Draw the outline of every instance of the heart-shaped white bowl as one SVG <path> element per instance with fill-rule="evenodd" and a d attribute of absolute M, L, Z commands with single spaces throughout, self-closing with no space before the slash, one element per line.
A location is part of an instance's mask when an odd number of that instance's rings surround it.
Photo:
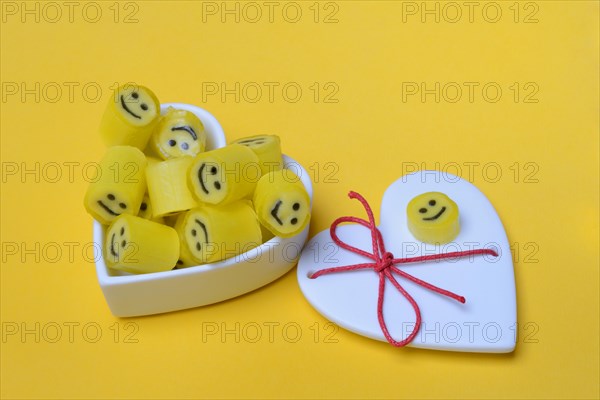
<path fill-rule="evenodd" d="M 135 275 L 123 273 L 107 268 L 103 256 L 105 226 L 94 220 L 93 227 L 93 237 L 95 248 L 100 250 L 96 257 L 96 271 L 99 283 L 111 311 L 117 317 L 127 317 L 162 313 L 196 307 L 223 301 L 252 291 L 277 279 L 293 268 L 300 256 L 301 251 L 308 237 L 309 225 L 299 234 L 290 238 L 275 237 L 262 245 L 240 255 L 219 262 L 163 272 Z M 161 104 L 161 113 L 169 106 L 190 111 L 197 115 L 204 124 L 207 134 L 207 150 L 225 146 L 226 142 L 222 128 L 216 119 L 207 111 L 192 105 L 176 103 Z M 312 203 L 312 185 L 308 173 L 299 163 L 284 155 L 284 166 L 297 174 L 306 188 Z"/>
<path fill-rule="evenodd" d="M 466 297 L 466 303 L 462 304 L 424 288 L 404 278 L 396 276 L 398 281 L 419 305 L 422 316 L 421 329 L 409 346 L 440 350 L 474 352 L 512 352 L 516 343 L 516 295 L 512 255 L 504 227 L 491 202 L 472 184 L 456 176 L 438 171 L 419 171 L 400 178 L 387 189 L 382 200 L 380 230 L 387 250 L 393 253 L 395 257 L 412 257 L 475 249 L 494 249 L 500 256 L 478 256 L 411 264 L 399 264 L 400 269 L 434 285 Z M 381 341 L 386 341 L 378 319 L 377 310 L 379 276 L 372 269 L 330 274 L 314 279 L 310 278 L 314 272 L 326 268 L 370 262 L 366 257 L 346 250 L 334 243 L 328 229 L 315 235 L 309 243 L 298 264 L 297 274 L 300 287 L 310 304 L 329 320 L 355 333 Z M 414 238 L 408 228 L 406 209 L 408 203 L 414 196 L 433 191 L 441 191 L 457 202 L 461 215 L 461 231 L 454 241 L 445 245 L 428 245 Z M 397 340 L 406 338 L 415 325 L 416 316 L 410 304 L 390 282 L 386 279 L 383 312 L 389 332 Z M 344 242 L 372 253 L 371 231 L 357 223 L 338 226 L 337 233 Z M 357 207 L 357 217 L 365 218 L 364 210 Z"/>

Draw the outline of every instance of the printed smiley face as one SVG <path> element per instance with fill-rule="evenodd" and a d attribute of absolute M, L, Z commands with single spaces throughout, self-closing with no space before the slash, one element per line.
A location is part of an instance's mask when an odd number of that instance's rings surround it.
<path fill-rule="evenodd" d="M 114 217 L 118 216 L 127 209 L 127 205 L 125 202 L 126 200 L 121 201 L 121 200 L 116 198 L 116 196 L 112 193 L 108 193 L 103 199 L 97 200 L 97 204 L 109 215 Z"/>
<path fill-rule="evenodd" d="M 87 211 L 99 222 L 108 225 L 121 214 L 129 214 L 136 215 L 139 211 L 146 187 L 146 168 L 147 162 L 143 153 L 135 147 L 127 146 L 113 146 L 107 150 L 99 165 L 98 180 L 91 182 L 85 194 L 84 205 Z"/>
<path fill-rule="evenodd" d="M 254 208 L 262 225 L 276 236 L 285 237 L 291 237 L 302 231 L 308 223 L 310 219 L 310 200 L 304 187 L 297 176 L 287 169 L 270 173 L 262 177 L 258 183 L 253 199 Z"/>
<path fill-rule="evenodd" d="M 206 206 L 193 209 L 180 215 L 177 220 L 175 227 L 180 239 L 180 262 L 177 266 L 189 266 L 218 261 L 239 254 L 259 245 L 262 238 L 260 227 L 252 207 L 246 201 L 240 201 L 218 207 Z"/>
<path fill-rule="evenodd" d="M 460 230 L 459 215 L 459 209 L 455 202 L 446 195 L 439 192 L 427 192 L 413 198 L 409 203 L 407 207 L 407 220 L 409 229 L 415 238 L 423 242 L 435 244 L 442 244 L 451 242 L 458 234 Z"/>
<path fill-rule="evenodd" d="M 188 174 L 188 184 L 197 200 L 203 203 L 224 205 L 250 196 L 256 186 L 256 183 L 261 176 L 261 172 L 258 166 L 258 158 L 251 150 L 244 146 L 237 144 L 233 144 L 222 148 L 199 154 L 194 160 Z"/>
<path fill-rule="evenodd" d="M 184 156 L 195 156 L 199 153 L 205 151 L 206 141 L 206 135 L 203 124 L 197 116 L 189 111 L 179 110 L 170 107 L 160 121 L 153 134 L 151 142 L 154 149 L 157 154 L 164 159 L 167 159 Z"/>
<path fill-rule="evenodd" d="M 262 175 L 274 171 L 283 169 L 283 162 L 279 137 L 275 135 L 258 135 L 249 137 L 242 138 L 235 141 L 233 143 L 245 146 L 252 150 L 258 157 Z"/>
<path fill-rule="evenodd" d="M 134 85 L 124 85 L 117 90 L 116 97 L 116 108 L 122 116 L 130 123 L 137 126 L 145 126 L 155 121 L 159 114 L 160 107 L 155 95 L 146 87 Z"/>
<path fill-rule="evenodd" d="M 279 231 L 279 236 L 286 235 L 284 236 L 293 235 L 299 231 L 298 228 L 305 226 L 308 221 L 309 212 L 308 211 L 309 207 L 307 201 L 299 195 L 301 193 L 282 193 L 280 196 L 274 197 L 271 203 L 273 207 L 270 211 L 270 218 L 272 218 L 270 225 L 273 229 Z"/>
<path fill-rule="evenodd" d="M 209 241 L 209 235 L 207 229 L 207 222 L 204 215 L 199 213 L 187 219 L 187 223 L 184 230 L 189 251 L 190 251 L 195 259 L 200 260 L 205 259 L 205 254 Z"/>
<path fill-rule="evenodd" d="M 130 257 L 131 257 L 134 250 L 135 244 L 131 243 L 130 236 L 130 230 L 125 220 L 121 219 L 118 223 L 115 221 L 107 233 L 105 247 L 107 254 L 106 253 L 108 263 L 113 266 L 124 262 Z"/>
<path fill-rule="evenodd" d="M 138 197 L 139 194 L 130 190 L 131 188 L 124 185 L 117 185 L 103 185 L 95 187 L 90 187 L 86 195 L 84 204 L 88 212 L 98 221 L 106 225 L 111 223 L 114 219 L 123 214 L 136 214 L 138 209 L 134 206 L 141 203 L 143 194 Z M 144 191 L 142 187 L 140 191 Z"/>
<path fill-rule="evenodd" d="M 243 138 L 236 141 L 234 143 L 240 144 L 252 148 L 259 148 L 266 143 L 273 140 L 272 137 L 265 135 L 257 135 L 259 136 L 255 136 L 247 138 Z"/>
<path fill-rule="evenodd" d="M 100 124 L 100 134 L 104 142 L 108 146 L 125 145 L 133 146 L 144 151 L 160 115 L 160 105 L 158 100 L 154 93 L 147 88 L 142 86 L 130 85 L 124 85 L 115 90 L 106 108 Z"/>
<path fill-rule="evenodd" d="M 217 203 L 221 201 L 225 196 L 227 188 L 227 184 L 223 178 L 222 173 L 221 165 L 214 161 L 206 161 L 200 165 L 197 174 L 197 179 L 200 186 L 201 190 L 205 197 Z"/>
<path fill-rule="evenodd" d="M 178 268 L 187 267 L 200 264 L 207 261 L 204 252 L 208 249 L 209 237 L 207 226 L 207 217 L 204 211 L 196 208 L 180 214 L 177 218 L 174 227 L 178 234 L 180 239 L 180 252 L 179 259 L 176 266 Z"/>
<path fill-rule="evenodd" d="M 176 264 L 179 257 L 179 239 L 177 233 L 173 228 L 132 215 L 122 214 L 114 220 L 108 228 L 104 245 L 105 261 L 110 268 L 133 273 L 144 273 L 164 271 L 172 269 Z"/>

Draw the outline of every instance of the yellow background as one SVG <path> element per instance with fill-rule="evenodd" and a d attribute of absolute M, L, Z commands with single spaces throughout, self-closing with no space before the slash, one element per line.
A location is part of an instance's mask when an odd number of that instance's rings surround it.
<path fill-rule="evenodd" d="M 278 2 L 270 22 L 267 7 L 261 1 L 262 18 L 255 23 L 256 11 L 238 3 L 240 17 L 228 13 L 221 22 L 222 4 L 179 1 L 96 2 L 94 7 L 75 1 L 72 18 L 61 1 L 62 15 L 40 3 L 6 2 L 2 2 L 1 51 L 2 262 L 1 273 L 1 393 L 3 398 L 200 398 L 204 397 L 495 398 L 599 398 L 598 149 L 598 2 L 588 1 L 497 2 L 503 15 L 493 24 L 495 6 L 477 2 L 471 22 L 465 5 L 460 19 L 446 3 L 427 2 L 429 8 L 439 7 L 440 17 L 421 13 L 421 3 L 381 1 L 298 2 L 303 16 L 293 24 L 295 7 Z M 356 189 L 371 201 L 378 217 L 380 199 L 387 186 L 415 165 L 457 172 L 477 185 L 488 196 L 500 214 L 513 247 L 518 298 L 518 345 L 513 355 L 467 354 L 396 348 L 341 330 L 336 331 L 302 298 L 294 272 L 253 293 L 212 306 L 144 318 L 118 319 L 111 315 L 96 280 L 93 264 L 82 249 L 91 241 L 91 220 L 81 205 L 87 184 L 82 175 L 84 165 L 98 160 L 104 152 L 96 129 L 113 84 L 131 81 L 151 87 L 163 102 L 178 101 L 201 105 L 217 116 L 229 140 L 259 132 L 280 134 L 285 152 L 306 165 L 315 180 L 314 215 L 310 235 L 327 228 L 334 218 L 362 212 L 345 194 Z M 440 100 L 405 93 L 412 82 L 440 88 Z M 206 88 L 223 83 L 230 89 L 240 82 L 239 103 L 234 96 L 208 95 Z M 501 86 L 502 95 L 496 103 L 484 98 L 481 88 L 488 83 Z M 294 103 L 280 91 L 288 83 L 302 89 L 302 97 Z M 239 332 L 239 344 L 234 333 L 209 335 L 206 330 L 217 327 Z M 472 103 L 464 82 L 477 82 Z M 277 85 L 271 102 L 265 81 Z M 22 169 L 34 169 L 40 167 L 38 183 L 35 172 L 21 176 Z M 455 84 L 464 90 L 455 104 Z M 263 336 L 251 344 L 259 325 Z M 99 22 L 92 22 L 98 7 L 102 13 Z M 264 91 L 256 101 L 256 84 Z M 297 328 L 303 334 L 294 344 Z"/>

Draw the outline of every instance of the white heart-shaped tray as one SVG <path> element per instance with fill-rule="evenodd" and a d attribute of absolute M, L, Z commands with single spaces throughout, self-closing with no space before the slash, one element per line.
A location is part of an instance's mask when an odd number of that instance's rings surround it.
<path fill-rule="evenodd" d="M 107 268 L 103 258 L 103 247 L 105 232 L 105 227 L 95 220 L 92 228 L 95 247 L 100 250 L 96 258 L 96 271 L 99 283 L 112 313 L 116 316 L 127 317 L 161 313 L 201 306 L 226 300 L 246 293 L 272 282 L 286 273 L 296 264 L 308 235 L 309 225 L 298 235 L 287 239 L 275 237 L 262 245 L 238 256 L 220 262 L 164 272 L 134 275 L 123 273 Z M 161 112 L 165 112 L 169 106 L 190 111 L 197 115 L 204 124 L 207 134 L 207 150 L 218 148 L 226 145 L 225 135 L 218 121 L 207 111 L 192 105 L 177 103 L 161 104 Z M 312 207 L 312 185 L 308 173 L 299 163 L 284 155 L 284 167 L 292 170 L 299 176 L 309 195 Z"/>
<path fill-rule="evenodd" d="M 513 263 L 507 236 L 499 217 L 489 200 L 472 184 L 456 176 L 436 171 L 420 171 L 401 177 L 388 188 L 382 200 L 380 229 L 387 249 L 397 258 L 485 248 L 495 250 L 500 256 L 474 256 L 460 259 L 431 261 L 397 266 L 402 270 L 422 280 L 465 297 L 465 305 L 433 292 L 397 275 L 397 280 L 418 303 L 422 316 L 422 324 L 419 332 L 409 346 L 442 350 L 481 352 L 511 352 L 516 344 L 516 300 Z M 327 268 L 369 262 L 367 258 L 339 247 L 326 230 L 316 235 L 307 245 L 299 261 L 297 274 L 300 287 L 309 303 L 329 320 L 353 332 L 375 339 L 385 341 L 377 316 L 378 274 L 372 270 L 341 272 L 309 278 L 313 272 Z M 432 245 L 423 243 L 414 238 L 408 229 L 406 217 L 406 206 L 414 196 L 431 191 L 443 192 L 456 202 L 460 210 L 461 231 L 454 241 L 446 245 Z M 398 341 L 407 337 L 415 323 L 415 313 L 407 300 L 386 280 L 383 314 L 390 333 Z M 370 230 L 362 226 L 350 224 L 338 227 L 337 233 L 345 243 L 372 253 Z M 358 202 L 356 217 L 367 218 Z"/>

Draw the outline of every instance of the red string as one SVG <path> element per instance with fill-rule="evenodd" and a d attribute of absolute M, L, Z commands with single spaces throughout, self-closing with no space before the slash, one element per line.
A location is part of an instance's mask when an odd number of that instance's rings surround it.
<path fill-rule="evenodd" d="M 465 304 L 465 298 L 454 293 L 438 287 L 417 278 L 397 268 L 394 264 L 402 264 L 478 255 L 488 255 L 499 256 L 494 250 L 486 249 L 452 252 L 417 257 L 401 258 L 394 258 L 393 254 L 386 251 L 381 233 L 376 226 L 372 210 L 367 201 L 358 193 L 351 191 L 348 196 L 361 202 L 365 209 L 368 217 L 368 221 L 360 218 L 347 216 L 336 219 L 330 227 L 330 234 L 334 242 L 340 247 L 373 260 L 373 262 L 342 266 L 323 269 L 312 274 L 309 278 L 314 279 L 320 276 L 336 272 L 350 271 L 364 269 L 372 269 L 379 274 L 379 287 L 377 309 L 377 315 L 381 329 L 389 343 L 397 347 L 403 347 L 412 341 L 420 329 L 421 323 L 421 315 L 419 307 L 414 299 L 400 284 L 392 274 L 392 272 L 430 290 Z M 416 316 L 416 322 L 411 333 L 404 340 L 396 341 L 389 333 L 383 314 L 383 307 L 386 277 L 393 285 L 407 300 L 411 304 Z M 336 231 L 339 224 L 345 222 L 353 222 L 368 228 L 371 232 L 372 244 L 373 251 L 370 253 L 352 246 L 342 241 L 338 236 Z"/>

